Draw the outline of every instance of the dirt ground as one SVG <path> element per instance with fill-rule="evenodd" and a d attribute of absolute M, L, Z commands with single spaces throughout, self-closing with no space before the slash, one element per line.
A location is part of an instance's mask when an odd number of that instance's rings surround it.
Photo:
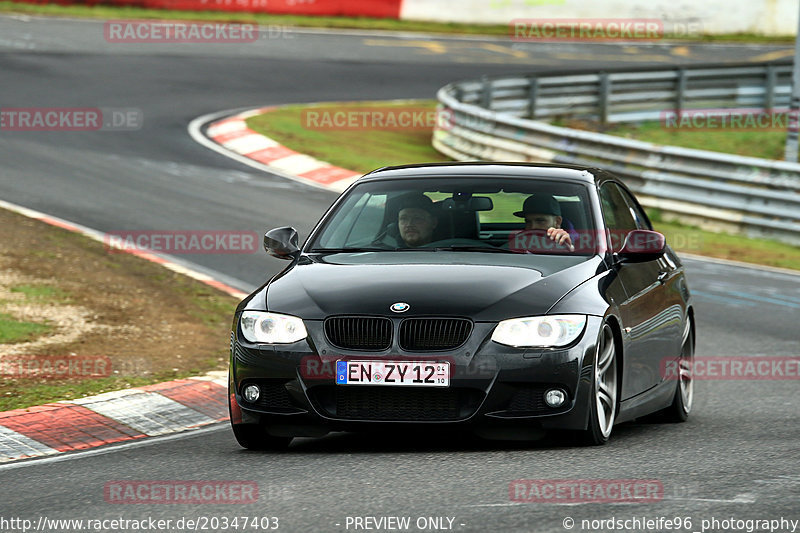
<path fill-rule="evenodd" d="M 65 399 L 226 368 L 230 323 L 236 303 L 235 299 L 201 283 L 129 254 L 111 251 L 102 244 L 65 230 L 0 209 L 0 313 L 16 321 L 49 325 L 47 333 L 0 345 L 0 411 L 61 399 Z"/>

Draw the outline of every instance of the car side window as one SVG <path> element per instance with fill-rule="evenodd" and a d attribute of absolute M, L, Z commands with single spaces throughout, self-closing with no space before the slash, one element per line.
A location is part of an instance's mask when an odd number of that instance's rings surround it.
<path fill-rule="evenodd" d="M 632 215 L 636 223 L 637 229 L 652 230 L 652 227 L 647 217 L 633 197 L 624 189 L 617 187 L 625 200 Z"/>
<path fill-rule="evenodd" d="M 613 183 L 606 183 L 601 187 L 599 192 L 604 219 L 607 227 L 611 232 L 613 251 L 617 252 L 621 249 L 628 232 L 639 228 L 635 219 L 633 213 L 621 191 L 617 185 Z"/>

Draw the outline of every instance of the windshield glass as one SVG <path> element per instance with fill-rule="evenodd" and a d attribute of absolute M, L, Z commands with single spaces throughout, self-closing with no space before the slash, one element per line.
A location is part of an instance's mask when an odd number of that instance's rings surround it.
<path fill-rule="evenodd" d="M 409 251 L 458 251 L 466 253 L 594 255 L 597 243 L 590 237 L 594 232 L 586 185 L 549 179 L 496 178 L 438 178 L 371 181 L 356 186 L 329 216 L 306 248 L 306 252 Z"/>

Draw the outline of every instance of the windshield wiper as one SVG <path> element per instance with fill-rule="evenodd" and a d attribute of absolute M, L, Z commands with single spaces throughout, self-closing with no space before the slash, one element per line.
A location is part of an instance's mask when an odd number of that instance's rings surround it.
<path fill-rule="evenodd" d="M 513 250 L 490 247 L 471 245 L 451 245 L 453 246 L 433 247 L 420 247 L 406 248 L 400 247 L 396 248 L 392 247 L 386 248 L 367 247 L 335 248 L 312 248 L 309 253 L 349 253 L 372 252 L 428 252 L 451 251 L 458 251 L 490 253 L 518 254 L 519 252 Z"/>
<path fill-rule="evenodd" d="M 433 248 L 437 251 L 461 251 L 472 252 L 495 253 L 506 253 L 504 254 L 513 253 L 511 254 L 518 253 L 512 250 L 493 247 L 478 246 L 472 245 L 454 245 L 450 246 Z"/>
<path fill-rule="evenodd" d="M 393 248 L 359 247 L 352 247 L 348 248 L 314 248 L 310 250 L 310 253 L 349 253 L 372 252 L 378 252 L 393 251 Z"/>

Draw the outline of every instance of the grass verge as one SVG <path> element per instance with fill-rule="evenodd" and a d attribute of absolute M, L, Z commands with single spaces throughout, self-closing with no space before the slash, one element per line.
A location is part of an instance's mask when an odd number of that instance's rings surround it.
<path fill-rule="evenodd" d="M 104 245 L 77 234 L 0 209 L 0 399 L 0 411 L 4 411 L 201 374 L 226 368 L 230 322 L 236 299 L 206 285 L 129 254 L 111 253 Z M 57 375 L 50 371 L 58 360 L 77 362 L 74 371 Z M 90 363 L 90 371 L 85 371 L 84 362 Z M 99 363 L 104 371 L 96 372 Z"/>
<path fill-rule="evenodd" d="M 786 136 L 786 131 L 770 131 L 750 129 L 725 129 L 695 130 L 683 128 L 668 128 L 658 121 L 650 121 L 637 124 L 615 124 L 604 127 L 596 123 L 577 119 L 556 121 L 553 124 L 582 130 L 595 131 L 621 137 L 649 142 L 657 144 L 700 149 L 768 159 L 783 160 Z"/>
<path fill-rule="evenodd" d="M 46 324 L 16 320 L 10 314 L 0 313 L 0 344 L 8 344 L 22 342 L 35 338 L 51 330 L 50 326 Z"/>
<path fill-rule="evenodd" d="M 655 229 L 665 235 L 670 246 L 677 251 L 712 257 L 768 266 L 800 270 L 800 248 L 776 241 L 763 239 L 753 239 L 726 233 L 718 233 L 704 230 L 693 226 L 660 220 L 656 218 L 653 222 Z"/>
<path fill-rule="evenodd" d="M 246 122 L 250 128 L 302 153 L 308 154 L 337 166 L 363 173 L 385 166 L 436 161 L 450 161 L 447 157 L 434 150 L 431 144 L 431 129 L 400 130 L 355 128 L 343 129 L 329 129 L 325 127 L 314 127 L 304 112 L 314 110 L 321 116 L 332 116 L 341 111 L 358 113 L 373 110 L 377 118 L 382 119 L 397 115 L 393 112 L 433 112 L 436 104 L 432 99 L 419 101 L 385 102 L 331 103 L 310 106 L 300 105 L 286 106 L 265 114 L 249 118 Z M 325 124 L 321 119 L 316 124 Z"/>
<path fill-rule="evenodd" d="M 310 106 L 294 105 L 285 107 L 248 119 L 249 127 L 299 152 L 308 154 L 338 166 L 365 173 L 379 167 L 398 164 L 447 161 L 450 160 L 431 147 L 431 131 L 387 131 L 364 128 L 340 130 L 308 128 L 305 111 L 312 109 L 321 114 L 374 107 L 386 115 L 390 114 L 389 109 L 393 107 L 400 111 L 410 109 L 433 110 L 435 101 L 329 103 Z M 655 228 L 665 234 L 671 246 L 678 251 L 757 264 L 800 270 L 800 248 L 767 239 L 752 239 L 736 235 L 708 231 L 688 225 L 663 220 L 657 211 L 650 211 Z M 705 147 L 722 145 L 725 141 L 717 141 L 708 132 L 704 132 Z M 684 137 L 682 141 L 696 147 L 699 142 L 697 137 Z"/>
<path fill-rule="evenodd" d="M 509 26 L 505 24 L 477 24 L 449 23 L 354 17 L 341 17 L 285 15 L 215 11 L 188 11 L 145 9 L 132 7 L 41 4 L 32 4 L 3 1 L 0 5 L 0 12 L 50 16 L 109 19 L 158 19 L 232 22 L 317 28 L 397 31 L 439 34 L 459 34 L 509 37 Z M 688 41 L 766 43 L 794 43 L 794 36 L 767 36 L 745 33 L 738 34 L 706 35 L 699 38 L 683 36 L 665 35 L 665 40 Z"/>

